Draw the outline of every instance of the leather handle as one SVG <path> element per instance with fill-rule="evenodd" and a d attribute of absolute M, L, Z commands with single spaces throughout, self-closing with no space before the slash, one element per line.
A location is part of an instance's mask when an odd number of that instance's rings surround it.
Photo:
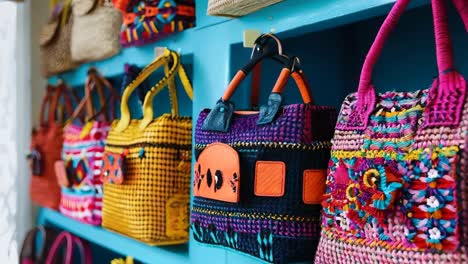
<path fill-rule="evenodd" d="M 62 120 L 58 121 L 56 118 L 57 110 L 59 106 L 64 108 L 69 117 L 72 115 L 73 111 L 70 97 L 67 94 L 67 88 L 65 84 L 63 83 L 59 83 L 59 85 L 55 88 L 55 92 L 50 101 L 48 112 L 48 120 L 46 121 L 43 120 L 42 123 L 46 124 L 51 125 L 54 123 L 59 122 L 63 123 L 66 120 Z M 63 104 L 59 101 L 62 96 L 63 98 Z M 44 112 L 45 109 L 40 110 Z"/>
<path fill-rule="evenodd" d="M 44 126 L 47 125 L 45 116 L 47 105 L 50 109 L 50 106 L 54 91 L 57 88 L 51 85 L 47 85 L 46 92 L 42 100 L 40 110 L 40 118 L 39 122 L 40 126 Z"/>

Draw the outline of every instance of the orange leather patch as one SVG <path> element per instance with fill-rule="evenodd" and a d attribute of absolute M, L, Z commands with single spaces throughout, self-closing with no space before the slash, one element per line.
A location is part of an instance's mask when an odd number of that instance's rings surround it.
<path fill-rule="evenodd" d="M 320 204 L 322 200 L 322 197 L 325 192 L 326 186 L 326 169 L 310 169 L 304 171 L 303 178 L 303 202 L 306 204 Z"/>
<path fill-rule="evenodd" d="M 285 184 L 286 166 L 284 162 L 278 161 L 257 161 L 255 171 L 255 178 L 254 191 L 255 195 L 260 196 L 279 197 L 284 195 L 285 188 Z"/>
<path fill-rule="evenodd" d="M 194 196 L 235 203 L 239 202 L 240 184 L 240 166 L 238 153 L 232 148 L 229 145 L 221 143 L 212 143 L 203 150 L 199 156 L 196 165 L 195 163 L 194 190 Z"/>

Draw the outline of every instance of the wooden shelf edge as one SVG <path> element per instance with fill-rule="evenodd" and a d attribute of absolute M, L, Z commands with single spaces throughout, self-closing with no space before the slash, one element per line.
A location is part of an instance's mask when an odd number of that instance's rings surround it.
<path fill-rule="evenodd" d="M 139 261 L 146 263 L 189 263 L 188 244 L 181 245 L 158 247 L 154 246 L 150 246 L 138 241 L 104 229 L 102 227 L 89 225 L 72 219 L 65 216 L 56 211 L 41 207 L 38 218 L 38 224 L 54 227 L 65 230 L 94 244 L 98 245 L 125 256 L 130 256 Z"/>

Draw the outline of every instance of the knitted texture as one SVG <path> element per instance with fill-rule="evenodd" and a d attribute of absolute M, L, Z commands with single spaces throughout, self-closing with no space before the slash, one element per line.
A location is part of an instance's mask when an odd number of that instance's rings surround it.
<path fill-rule="evenodd" d="M 115 55 L 120 52 L 119 34 L 122 21 L 122 14 L 111 6 L 106 5 L 96 4 L 97 0 L 91 1 L 91 8 L 82 10 L 76 7 L 90 1 L 88 0 L 73 0 L 73 23 L 71 33 L 71 56 L 74 61 L 84 62 L 101 60 Z"/>
<path fill-rule="evenodd" d="M 192 129 L 191 118 L 174 116 L 165 114 L 155 119 L 143 131 L 139 127 L 139 120 L 132 120 L 129 126 L 122 133 L 115 130 L 118 120 L 112 124 L 105 149 L 106 152 L 121 153 L 125 150 L 129 151 L 124 160 L 124 182 L 120 184 L 104 184 L 103 214 L 103 227 L 112 230 L 153 245 L 184 243 L 188 240 L 188 216 L 190 185 L 190 165 L 188 171 L 182 163 L 190 164 L 191 143 L 192 139 L 191 133 Z"/>
<path fill-rule="evenodd" d="M 284 263 L 313 260 L 320 233 L 320 204 L 304 204 L 303 199 L 303 172 L 309 169 L 326 169 L 331 139 L 336 119 L 336 111 L 332 108 L 302 104 L 286 105 L 271 124 L 261 126 L 257 125 L 258 114 L 234 114 L 229 131 L 225 133 L 202 131 L 202 125 L 210 110 L 204 110 L 200 113 L 197 123 L 195 137 L 197 160 L 208 145 L 215 142 L 229 145 L 237 152 L 240 162 L 240 174 L 231 179 L 217 172 L 215 176 L 214 186 L 233 184 L 232 180 L 239 180 L 240 184 L 233 192 L 239 192 L 240 200 L 236 203 L 194 196 L 191 215 L 191 225 L 194 237 L 199 242 L 227 247 L 240 251 L 269 262 Z M 255 194 L 256 174 L 257 161 L 267 161 L 285 162 L 285 179 L 284 194 L 274 197 Z M 194 188 L 200 189 L 200 184 L 210 184 L 209 176 L 205 176 L 203 170 L 196 166 Z M 209 164 L 213 169 L 221 164 Z M 218 177 L 222 175 L 223 181 Z"/>
<path fill-rule="evenodd" d="M 377 95 L 375 108 L 371 114 L 367 128 L 363 131 L 355 130 L 335 129 L 327 182 L 327 191 L 323 201 L 322 234 L 315 263 L 354 263 L 467 263 L 467 224 L 468 214 L 466 192 L 468 132 L 468 103 L 465 99 L 460 125 L 432 127 L 425 126 L 426 108 L 430 97 L 428 89 L 414 92 L 389 92 Z M 345 127 L 357 99 L 354 93 L 345 98 L 338 120 L 338 124 Z"/>
<path fill-rule="evenodd" d="M 101 172 L 102 158 L 105 142 L 110 126 L 107 122 L 101 121 L 95 121 L 84 126 L 70 124 L 65 128 L 64 135 L 64 141 L 62 154 L 62 158 L 65 162 L 70 163 L 69 177 L 72 181 L 70 188 L 62 187 L 60 206 L 59 209 L 62 214 L 89 224 L 97 225 L 101 225 L 102 195 L 102 183 L 100 179 Z"/>
<path fill-rule="evenodd" d="M 194 27 L 195 23 L 195 0 L 158 0 L 154 1 L 142 0 L 134 0 L 118 5 L 123 14 L 123 23 L 120 35 L 120 42 L 125 47 L 137 45 L 142 45 L 156 41 L 173 33 L 182 31 L 188 28 Z"/>

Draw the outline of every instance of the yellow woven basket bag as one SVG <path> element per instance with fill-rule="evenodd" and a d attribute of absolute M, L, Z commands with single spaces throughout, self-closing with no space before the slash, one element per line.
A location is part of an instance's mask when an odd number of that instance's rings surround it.
<path fill-rule="evenodd" d="M 179 117 L 178 112 L 176 89 L 174 77 L 178 75 L 188 96 L 192 99 L 193 91 L 184 69 L 180 63 L 178 54 L 167 49 L 160 57 L 144 68 L 134 81 L 127 86 L 122 96 L 121 109 L 121 119 L 113 122 L 109 133 L 105 149 L 102 178 L 104 182 L 103 213 L 103 227 L 139 240 L 151 245 L 167 245 L 185 243 L 188 239 L 190 178 L 191 161 L 192 125 L 191 117 Z M 143 105 L 144 118 L 140 120 L 132 120 L 130 114 L 128 103 L 130 95 L 149 75 L 160 67 L 164 67 L 165 75 L 146 95 Z M 168 85 L 171 103 L 172 113 L 155 118 L 153 114 L 153 97 Z"/>

